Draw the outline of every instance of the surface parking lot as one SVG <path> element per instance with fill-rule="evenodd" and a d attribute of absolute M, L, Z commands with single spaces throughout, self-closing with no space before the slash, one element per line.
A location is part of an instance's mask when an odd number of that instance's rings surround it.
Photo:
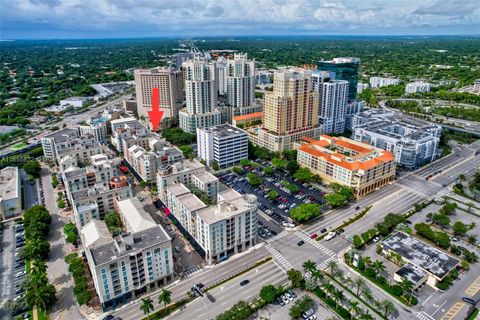
<path fill-rule="evenodd" d="M 246 176 L 233 173 L 225 173 L 218 175 L 221 182 L 242 194 L 249 193 L 256 195 L 258 199 L 260 209 L 284 227 L 293 227 L 292 223 L 294 223 L 289 216 L 289 212 L 294 208 L 303 203 L 314 203 L 323 205 L 323 199 L 324 193 L 308 184 L 301 184 L 293 179 L 286 173 L 277 171 L 272 175 L 268 176 L 263 173 L 263 167 L 261 166 L 256 169 L 250 168 L 246 169 L 264 180 L 260 186 L 254 187 L 249 184 Z M 282 186 L 282 181 L 286 181 L 290 184 L 294 185 L 299 189 L 294 195 L 286 188 Z M 276 191 L 279 195 L 276 199 L 270 200 L 267 194 L 272 190 Z"/>

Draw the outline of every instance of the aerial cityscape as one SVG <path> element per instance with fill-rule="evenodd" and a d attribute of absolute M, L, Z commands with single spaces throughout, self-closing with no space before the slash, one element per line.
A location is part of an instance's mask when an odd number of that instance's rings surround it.
<path fill-rule="evenodd" d="M 480 6 L 476 0 L 366 1 L 280 0 L 187 0 L 183 1 L 143 0 L 0 0 L 0 319 L 63 320 L 290 320 L 480 320 Z"/>

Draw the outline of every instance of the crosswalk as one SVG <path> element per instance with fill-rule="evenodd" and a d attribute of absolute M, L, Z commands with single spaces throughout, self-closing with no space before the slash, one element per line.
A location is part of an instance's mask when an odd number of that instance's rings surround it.
<path fill-rule="evenodd" d="M 417 190 L 411 188 L 405 185 L 399 184 L 400 187 L 406 191 L 412 194 L 418 195 L 419 197 L 426 198 L 428 200 L 432 199 L 430 198 L 432 197 L 428 195 Z"/>
<path fill-rule="evenodd" d="M 284 237 L 289 234 L 288 231 L 285 230 L 281 232 L 274 236 L 267 239 L 266 242 L 269 243 L 270 243 L 274 241 Z"/>
<path fill-rule="evenodd" d="M 329 249 L 319 243 L 320 242 L 310 238 L 310 236 L 301 230 L 300 231 L 296 231 L 295 234 L 303 240 L 309 243 L 314 246 L 321 251 L 327 255 L 331 256 L 335 256 L 335 253 L 333 252 Z"/>
<path fill-rule="evenodd" d="M 286 272 L 294 267 L 287 261 L 283 255 L 269 244 L 266 244 L 265 248 L 266 248 L 278 263 L 280 263 L 280 266 L 278 266 Z"/>
<path fill-rule="evenodd" d="M 330 262 L 333 261 L 337 262 L 337 258 L 334 256 L 331 257 L 327 259 L 328 260 L 323 261 L 317 265 L 317 268 L 323 271 L 327 269 L 328 269 L 329 265 Z"/>
<path fill-rule="evenodd" d="M 186 277 L 190 276 L 195 273 L 200 271 L 201 269 L 197 266 L 194 267 L 189 269 L 183 272 L 184 277 Z"/>
<path fill-rule="evenodd" d="M 435 320 L 435 319 L 423 311 L 421 312 L 417 312 L 413 314 L 419 319 L 422 320 Z"/>

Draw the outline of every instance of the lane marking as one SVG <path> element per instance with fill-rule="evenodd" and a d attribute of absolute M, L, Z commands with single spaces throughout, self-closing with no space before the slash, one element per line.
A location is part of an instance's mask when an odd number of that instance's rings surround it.
<path fill-rule="evenodd" d="M 452 306 L 442 318 L 442 320 L 449 320 L 453 319 L 456 315 L 465 305 L 465 303 L 463 302 L 457 302 Z"/>
<path fill-rule="evenodd" d="M 480 289 L 480 275 L 465 291 L 466 294 L 472 296 L 474 296 Z"/>

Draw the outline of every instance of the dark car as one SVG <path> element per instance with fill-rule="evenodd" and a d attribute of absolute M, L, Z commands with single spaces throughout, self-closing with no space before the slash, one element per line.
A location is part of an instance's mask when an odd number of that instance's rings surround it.
<path fill-rule="evenodd" d="M 302 246 L 305 242 L 302 240 L 298 242 L 297 245 L 298 246 Z"/>
<path fill-rule="evenodd" d="M 108 315 L 101 320 L 113 320 L 116 318 L 112 315 Z"/>
<path fill-rule="evenodd" d="M 342 234 L 345 230 L 342 228 L 340 228 L 336 230 L 337 234 Z"/>
<path fill-rule="evenodd" d="M 355 210 L 359 210 L 360 208 L 360 206 L 356 206 L 355 209 Z"/>
<path fill-rule="evenodd" d="M 463 297 L 462 300 L 470 304 L 474 305 L 476 304 L 474 300 L 470 298 L 466 297 Z"/>
<path fill-rule="evenodd" d="M 249 284 L 250 281 L 247 279 L 245 280 L 244 280 L 240 282 L 240 286 L 244 286 L 248 284 Z"/>
<path fill-rule="evenodd" d="M 323 233 L 327 232 L 327 228 L 322 228 L 320 232 Z"/>

